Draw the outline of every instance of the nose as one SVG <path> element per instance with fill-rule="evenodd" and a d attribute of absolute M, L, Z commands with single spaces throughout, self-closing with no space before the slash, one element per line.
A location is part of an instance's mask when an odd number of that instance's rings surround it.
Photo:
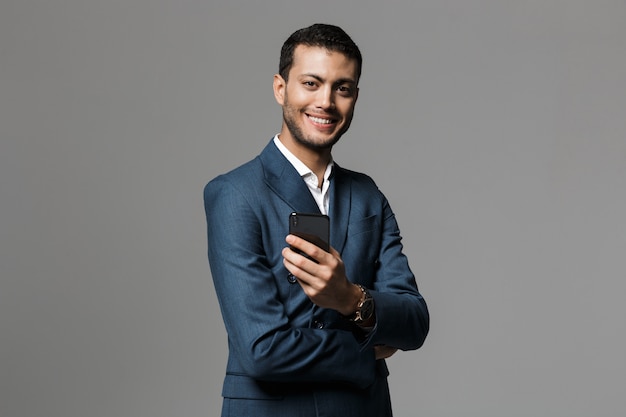
<path fill-rule="evenodd" d="M 323 88 L 319 89 L 319 97 L 318 99 L 319 107 L 323 109 L 332 109 L 335 107 L 335 103 L 334 90 L 330 86 L 326 86 Z"/>

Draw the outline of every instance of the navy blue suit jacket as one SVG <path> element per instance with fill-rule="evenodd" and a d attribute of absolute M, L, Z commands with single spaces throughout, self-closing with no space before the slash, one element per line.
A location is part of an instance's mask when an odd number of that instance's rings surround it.
<path fill-rule="evenodd" d="M 229 356 L 223 388 L 223 416 L 289 417 L 300 416 L 382 417 L 391 415 L 387 378 L 388 372 L 384 360 L 375 361 L 373 345 L 388 345 L 403 350 L 417 349 L 422 345 L 429 329 L 428 311 L 402 250 L 401 239 L 395 217 L 385 197 L 368 176 L 335 166 L 331 175 L 330 196 L 331 244 L 341 255 L 349 279 L 370 289 L 375 302 L 376 327 L 367 334 L 332 310 L 314 306 L 284 267 L 281 253 L 288 233 L 288 217 L 291 212 L 320 212 L 303 179 L 271 141 L 258 157 L 244 165 L 211 181 L 205 188 L 204 195 L 208 232 L 208 253 L 212 276 L 228 336 Z"/>

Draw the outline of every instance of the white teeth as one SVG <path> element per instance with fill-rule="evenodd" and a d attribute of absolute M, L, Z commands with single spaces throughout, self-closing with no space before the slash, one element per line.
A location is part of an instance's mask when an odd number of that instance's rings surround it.
<path fill-rule="evenodd" d="M 309 116 L 309 117 L 313 122 L 321 124 L 331 124 L 333 120 L 320 118 L 317 117 Z"/>

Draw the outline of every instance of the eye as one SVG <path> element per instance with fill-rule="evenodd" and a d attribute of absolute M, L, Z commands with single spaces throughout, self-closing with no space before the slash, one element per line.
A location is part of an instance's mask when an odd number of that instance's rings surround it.
<path fill-rule="evenodd" d="M 353 90 L 350 86 L 346 85 L 340 85 L 339 87 L 338 85 L 337 91 L 341 94 L 345 96 L 352 96 L 353 94 Z"/>
<path fill-rule="evenodd" d="M 302 85 L 303 84 L 306 87 L 312 88 L 316 85 L 314 81 L 303 81 Z"/>

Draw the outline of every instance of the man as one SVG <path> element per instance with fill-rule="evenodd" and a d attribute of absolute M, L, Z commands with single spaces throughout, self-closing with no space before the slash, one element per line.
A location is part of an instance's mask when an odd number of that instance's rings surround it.
<path fill-rule="evenodd" d="M 388 202 L 368 176 L 340 168 L 332 159 L 331 149 L 350 125 L 357 96 L 362 60 L 359 49 L 343 30 L 334 26 L 318 24 L 294 32 L 282 47 L 279 70 L 273 81 L 274 96 L 283 109 L 283 127 L 256 159 L 208 183 L 204 193 L 208 230 L 208 252 L 212 275 L 228 335 L 229 355 L 223 390 L 222 416 L 289 417 L 300 416 L 381 417 L 392 416 L 385 359 L 400 350 L 417 349 L 422 345 L 429 329 L 428 311 L 403 252 L 398 227 Z M 288 219 L 291 212 L 328 214 L 331 220 L 330 251 L 326 252 L 315 245 L 288 233 Z"/>

